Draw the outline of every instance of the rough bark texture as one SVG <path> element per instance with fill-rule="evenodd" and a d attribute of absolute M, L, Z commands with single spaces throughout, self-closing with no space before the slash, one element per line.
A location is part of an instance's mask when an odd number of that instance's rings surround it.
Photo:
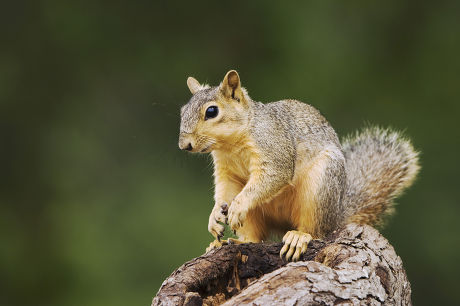
<path fill-rule="evenodd" d="M 278 257 L 282 243 L 229 245 L 219 248 L 186 263 L 175 271 L 165 280 L 151 305 L 269 305 L 273 304 L 280 305 L 348 305 L 364 304 L 369 305 L 411 305 L 411 289 L 401 261 L 388 241 L 373 228 L 365 225 L 348 224 L 344 229 L 335 232 L 325 241 L 314 240 L 309 244 L 309 248 L 298 263 L 288 263 Z"/>

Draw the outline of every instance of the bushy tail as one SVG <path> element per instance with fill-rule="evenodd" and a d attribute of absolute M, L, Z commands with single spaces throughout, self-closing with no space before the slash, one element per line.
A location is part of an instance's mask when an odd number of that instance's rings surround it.
<path fill-rule="evenodd" d="M 349 222 L 372 224 L 378 224 L 382 222 L 382 218 L 393 211 L 393 200 L 412 184 L 420 168 L 418 162 L 418 153 L 414 149 L 409 140 L 405 139 L 398 133 L 390 130 L 375 127 L 367 128 L 353 136 L 344 140 L 343 147 L 346 160 L 347 184 L 346 195 L 344 199 Z"/>

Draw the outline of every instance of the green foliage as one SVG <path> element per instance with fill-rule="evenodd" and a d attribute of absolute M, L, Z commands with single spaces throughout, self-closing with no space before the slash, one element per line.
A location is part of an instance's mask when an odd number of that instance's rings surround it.
<path fill-rule="evenodd" d="M 458 183 L 460 139 L 457 126 L 460 92 L 460 23 L 458 1 L 418 2 L 414 1 L 354 2 L 313 1 L 271 2 L 253 1 L 233 3 L 214 1 L 173 1 L 99 2 L 46 0 L 33 2 L 9 1 L 0 9 L 0 132 L 1 136 L 0 233 L 0 265 L 2 305 L 148 305 L 166 276 L 182 263 L 201 254 L 212 238 L 207 231 L 208 216 L 212 206 L 212 167 L 209 159 L 178 151 L 179 108 L 190 98 L 185 79 L 191 74 L 201 82 L 218 84 L 228 69 L 237 69 L 254 100 L 271 101 L 283 98 L 295 98 L 312 104 L 321 110 L 342 136 L 363 126 L 366 122 L 403 129 L 422 153 L 422 172 L 414 187 L 398 202 L 397 214 L 383 231 L 402 258 L 412 285 L 414 303 L 418 305 L 455 304 L 457 295 L 460 245 Z"/>

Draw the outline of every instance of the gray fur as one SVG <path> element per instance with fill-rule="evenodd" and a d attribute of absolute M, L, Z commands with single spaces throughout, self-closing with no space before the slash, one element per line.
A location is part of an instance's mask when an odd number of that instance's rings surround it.
<path fill-rule="evenodd" d="M 397 132 L 376 127 L 369 127 L 351 137 L 345 138 L 343 147 L 346 159 L 347 185 L 345 204 L 350 221 L 361 221 L 356 216 L 364 218 L 363 223 L 381 223 L 384 215 L 393 212 L 393 199 L 402 193 L 404 189 L 410 186 L 415 178 L 420 168 L 418 161 L 418 154 L 414 149 L 409 140 L 405 139 Z"/>
<path fill-rule="evenodd" d="M 204 104 L 215 99 L 218 92 L 217 86 L 212 88 L 206 88 L 195 93 L 192 97 L 188 103 L 181 108 L 181 122 L 180 131 L 184 133 L 192 133 L 196 125 L 200 119 L 200 114 L 199 110 Z"/>
<path fill-rule="evenodd" d="M 322 237 L 343 224 L 343 212 L 342 201 L 346 183 L 345 162 L 338 137 L 332 127 L 316 108 L 310 105 L 294 100 L 283 100 L 266 104 L 254 102 L 254 118 L 252 122 L 252 134 L 259 141 L 261 148 L 264 148 L 268 163 L 272 163 L 273 178 L 272 179 L 283 185 L 288 183 L 292 177 L 297 159 L 306 159 L 311 160 L 318 154 L 326 148 L 333 152 L 323 175 L 320 189 L 317 195 L 318 199 L 317 214 L 318 232 L 312 234 Z M 297 152 L 300 144 L 305 151 Z M 271 133 L 271 137 L 266 136 Z"/>

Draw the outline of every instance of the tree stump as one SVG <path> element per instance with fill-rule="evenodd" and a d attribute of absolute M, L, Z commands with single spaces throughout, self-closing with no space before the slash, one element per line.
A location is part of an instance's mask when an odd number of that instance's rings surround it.
<path fill-rule="evenodd" d="M 325 241 L 312 240 L 307 251 L 298 262 L 289 263 L 279 257 L 282 243 L 265 243 L 233 245 L 226 245 L 187 262 L 176 270 L 163 283 L 151 305 L 286 305 L 314 305 L 318 304 L 331 305 L 354 305 L 358 304 L 371 305 L 411 305 L 411 288 L 400 258 L 386 239 L 375 229 L 366 225 L 349 224 L 342 229 L 334 232 Z"/>

